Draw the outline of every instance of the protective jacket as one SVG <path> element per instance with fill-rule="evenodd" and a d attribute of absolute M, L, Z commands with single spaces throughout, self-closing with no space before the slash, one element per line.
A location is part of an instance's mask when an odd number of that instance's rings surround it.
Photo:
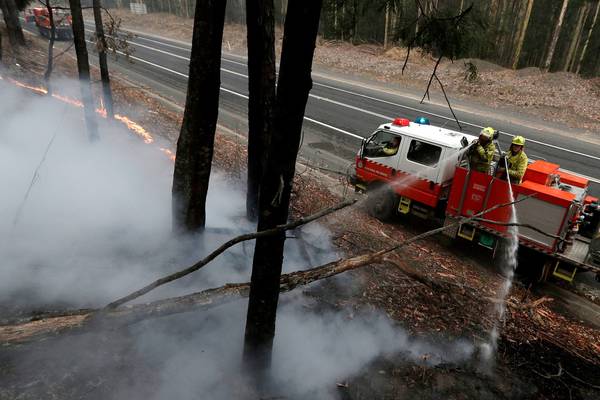
<path fill-rule="evenodd" d="M 489 141 L 484 147 L 479 143 L 473 146 L 469 151 L 469 162 L 470 168 L 475 170 L 479 172 L 489 173 L 490 167 L 493 157 L 495 150 L 495 146 L 492 141 Z"/>
<path fill-rule="evenodd" d="M 382 149 L 385 156 L 390 156 L 394 155 L 398 152 L 399 146 L 393 146 L 395 145 L 391 143 L 387 143 Z"/>
<path fill-rule="evenodd" d="M 518 184 L 522 182 L 522 179 L 525 173 L 528 163 L 528 158 L 523 150 L 515 154 L 509 152 L 507 156 L 508 172 L 511 182 Z"/>

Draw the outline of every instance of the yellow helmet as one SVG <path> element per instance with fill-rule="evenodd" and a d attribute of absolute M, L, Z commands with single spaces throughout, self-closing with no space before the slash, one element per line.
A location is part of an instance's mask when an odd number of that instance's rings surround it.
<path fill-rule="evenodd" d="M 495 131 L 492 127 L 486 127 L 481 130 L 480 135 L 485 137 L 488 139 L 492 139 L 494 135 Z"/>
<path fill-rule="evenodd" d="M 525 144 L 525 138 L 522 136 L 515 136 L 512 141 L 512 144 L 517 145 L 524 146 Z"/>

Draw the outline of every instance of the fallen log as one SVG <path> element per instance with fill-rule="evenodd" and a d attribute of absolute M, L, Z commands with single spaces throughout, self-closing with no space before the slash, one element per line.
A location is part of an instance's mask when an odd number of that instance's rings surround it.
<path fill-rule="evenodd" d="M 248 296 L 250 283 L 231 284 L 179 297 L 165 299 L 143 304 L 139 304 L 117 308 L 108 308 L 93 310 L 83 314 L 45 318 L 20 324 L 0 326 L 0 342 L 4 345 L 46 339 L 57 335 L 82 333 L 94 329 L 112 329 L 132 324 L 145 319 L 204 309 L 209 309 Z M 515 201 L 498 205 L 467 218 L 463 218 L 448 225 L 425 232 L 382 250 L 332 262 L 312 269 L 282 275 L 280 281 L 280 292 L 286 292 L 307 284 L 367 265 L 382 261 L 385 256 L 408 245 L 480 216 L 495 209 L 523 201 L 529 197 L 525 197 Z M 140 293 L 139 291 L 125 297 L 129 298 Z M 432 280 L 423 278 L 423 282 Z M 191 270 L 193 266 L 183 271 Z"/>
<path fill-rule="evenodd" d="M 113 310 L 99 309 L 76 315 L 55 316 L 13 325 L 0 326 L 0 342 L 3 346 L 47 339 L 65 334 L 78 334 L 97 329 L 115 329 L 136 323 L 142 320 L 193 311 L 210 309 L 248 296 L 250 287 L 249 283 L 227 284 L 223 286 L 184 296 L 160 300 L 148 303 L 121 307 Z M 282 275 L 280 283 L 280 292 L 287 292 L 301 286 L 376 262 L 381 260 L 386 250 L 375 253 L 339 260 L 305 271 L 300 271 Z"/>

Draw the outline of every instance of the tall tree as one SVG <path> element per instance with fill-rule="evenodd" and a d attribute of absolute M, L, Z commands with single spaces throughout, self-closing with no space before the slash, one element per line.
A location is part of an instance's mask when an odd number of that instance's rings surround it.
<path fill-rule="evenodd" d="M 589 6 L 590 4 L 586 2 L 583 6 L 579 8 L 578 15 L 575 27 L 568 50 L 564 65 L 563 70 L 567 71 L 571 71 L 573 66 L 574 59 L 580 44 L 581 37 L 581 33 L 584 24 L 587 19 L 587 15 L 589 10 Z"/>
<path fill-rule="evenodd" d="M 312 86 L 311 67 L 315 47 L 322 0 L 289 0 L 285 23 L 276 100 L 274 133 L 270 143 L 266 166 L 260 186 L 258 231 L 262 231 L 286 223 L 288 216 L 290 197 L 304 114 L 309 92 Z M 279 294 L 279 281 L 282 268 L 285 233 L 257 239 L 255 246 L 245 336 L 244 359 L 260 370 L 266 370 L 270 364 L 272 346 L 275 330 L 276 313 Z"/>
<path fill-rule="evenodd" d="M 548 49 L 544 63 L 542 67 L 544 70 L 548 71 L 550 67 L 558 41 L 560 35 L 561 29 L 564 19 L 565 14 L 570 0 L 563 0 L 561 10 L 552 34 L 551 40 L 549 44 Z"/>
<path fill-rule="evenodd" d="M 21 25 L 20 24 L 18 16 L 18 8 L 16 4 L 15 0 L 0 0 L 0 8 L 2 11 L 7 30 L 10 43 L 12 47 L 25 45 L 25 40 Z"/>
<path fill-rule="evenodd" d="M 98 51 L 98 55 L 101 78 L 103 102 L 108 118 L 114 118 L 112 93 L 110 83 L 110 78 L 107 61 L 107 45 L 105 37 L 102 16 L 102 9 L 101 0 L 93 0 L 93 10 L 95 25 L 95 32 L 96 46 Z"/>
<path fill-rule="evenodd" d="M 275 98 L 275 83 L 276 77 L 274 39 L 274 5 L 273 0 L 246 1 L 247 42 L 248 48 L 249 94 L 248 117 L 249 122 L 248 141 L 248 166 L 247 197 L 246 201 L 247 215 L 250 220 L 257 220 L 258 214 L 259 182 L 262 176 L 266 153 L 271 135 L 273 122 L 273 110 Z"/>
<path fill-rule="evenodd" d="M 221 50 L 226 2 L 222 0 L 197 0 L 195 12 L 186 102 L 177 148 L 172 189 L 172 209 L 174 230 L 180 232 L 187 231 L 191 232 L 203 229 L 205 225 L 206 213 L 205 207 L 211 169 L 215 133 L 218 114 L 218 103 L 220 87 L 220 74 Z"/>
<path fill-rule="evenodd" d="M 525 13 L 522 19 L 522 23 L 521 28 L 517 37 L 517 42 L 515 46 L 515 50 L 512 64 L 512 68 L 515 69 L 517 68 L 521 52 L 525 38 L 533 6 L 535 0 L 528 0 L 528 1 Z"/>
<path fill-rule="evenodd" d="M 77 61 L 77 65 L 82 97 L 82 101 L 84 105 L 84 112 L 87 131 L 91 140 L 96 140 L 98 137 L 97 123 L 95 113 L 95 107 L 91 91 L 90 72 L 89 61 L 85 37 L 85 30 L 80 0 L 69 0 L 72 19 L 72 23 L 73 37 Z"/>
<path fill-rule="evenodd" d="M 579 74 L 581 69 L 582 64 L 585 57 L 586 53 L 592 33 L 597 21 L 600 8 L 600 0 L 596 4 L 595 12 L 590 26 L 587 33 L 586 37 L 576 69 L 576 73 Z"/>

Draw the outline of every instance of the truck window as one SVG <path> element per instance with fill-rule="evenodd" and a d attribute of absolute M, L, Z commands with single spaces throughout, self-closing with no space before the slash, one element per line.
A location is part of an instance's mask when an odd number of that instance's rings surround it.
<path fill-rule="evenodd" d="M 389 157 L 395 155 L 398 151 L 401 141 L 401 136 L 396 135 L 388 131 L 378 131 L 367 143 L 365 146 L 363 155 L 367 157 Z"/>
<path fill-rule="evenodd" d="M 414 162 L 427 166 L 435 166 L 438 162 L 442 151 L 441 147 L 414 139 L 411 142 L 407 155 L 407 159 Z"/>

